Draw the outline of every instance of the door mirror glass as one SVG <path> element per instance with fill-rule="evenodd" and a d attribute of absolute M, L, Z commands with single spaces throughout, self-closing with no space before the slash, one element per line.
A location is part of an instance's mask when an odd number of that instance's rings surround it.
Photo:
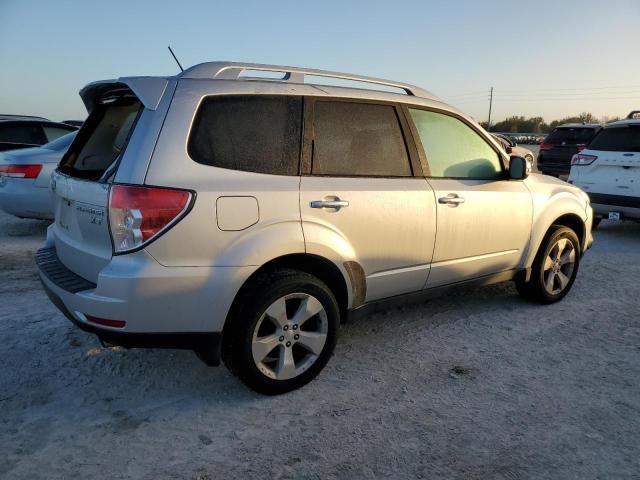
<path fill-rule="evenodd" d="M 517 156 L 510 156 L 509 173 L 510 179 L 521 180 L 526 179 L 531 172 L 531 166 L 525 158 Z"/>

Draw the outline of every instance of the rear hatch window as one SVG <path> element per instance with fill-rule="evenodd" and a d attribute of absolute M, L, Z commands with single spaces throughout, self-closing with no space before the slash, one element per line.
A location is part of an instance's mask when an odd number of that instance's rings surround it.
<path fill-rule="evenodd" d="M 60 164 L 59 171 L 64 174 L 73 177 L 91 180 L 101 180 L 116 162 L 121 153 L 124 149 L 139 115 L 143 108 L 141 102 L 135 97 L 131 95 L 104 98 L 90 114 L 67 153 L 63 158 Z"/>
<path fill-rule="evenodd" d="M 640 152 L 640 124 L 631 124 L 623 126 L 607 128 L 602 130 L 593 140 L 589 145 L 590 150 L 625 152 Z"/>
<path fill-rule="evenodd" d="M 593 137 L 596 131 L 594 128 L 583 128 L 578 127 L 574 128 L 558 128 L 548 135 L 544 142 L 545 143 L 553 145 L 575 145 L 588 143 Z"/>

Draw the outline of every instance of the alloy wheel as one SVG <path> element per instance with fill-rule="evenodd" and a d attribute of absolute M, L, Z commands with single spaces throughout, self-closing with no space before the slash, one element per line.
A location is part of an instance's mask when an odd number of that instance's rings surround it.
<path fill-rule="evenodd" d="M 576 250 L 572 242 L 566 238 L 559 238 L 550 250 L 544 261 L 543 270 L 543 277 L 544 287 L 548 294 L 553 295 L 557 295 L 563 292 L 569 284 L 575 267 L 576 255 Z"/>
<path fill-rule="evenodd" d="M 312 295 L 305 293 L 292 293 L 279 298 L 270 305 L 257 322 L 252 339 L 252 354 L 255 365 L 265 376 L 277 380 L 288 380 L 296 377 L 301 374 L 314 364 L 322 352 L 327 340 L 328 330 L 327 314 L 321 302 Z"/>

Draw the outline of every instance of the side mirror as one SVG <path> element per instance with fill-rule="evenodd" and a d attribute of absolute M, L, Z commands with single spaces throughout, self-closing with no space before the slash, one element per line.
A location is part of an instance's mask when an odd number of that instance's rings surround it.
<path fill-rule="evenodd" d="M 507 154 L 511 154 L 513 151 L 513 150 L 511 146 L 507 146 L 506 145 L 505 150 Z"/>
<path fill-rule="evenodd" d="M 531 172 L 531 166 L 525 158 L 517 156 L 510 156 L 509 173 L 510 179 L 518 180 L 522 180 L 527 178 Z"/>

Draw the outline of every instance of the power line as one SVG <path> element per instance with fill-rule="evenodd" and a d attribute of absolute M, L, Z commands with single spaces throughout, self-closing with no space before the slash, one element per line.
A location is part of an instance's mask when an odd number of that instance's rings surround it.
<path fill-rule="evenodd" d="M 567 95 L 596 95 L 609 94 L 632 93 L 640 91 L 640 85 L 630 85 L 626 86 L 591 87 L 577 88 L 552 88 L 530 89 L 512 89 L 500 90 L 502 95 L 544 95 L 548 94 Z M 486 91 L 477 91 L 471 91 L 455 93 L 450 95 L 445 95 L 449 98 L 478 95 Z M 619 90 L 610 92 L 602 90 Z"/>
<path fill-rule="evenodd" d="M 610 86 L 588 87 L 581 87 L 559 88 L 550 87 L 529 89 L 511 89 L 501 90 L 506 92 L 537 91 L 573 91 L 596 90 L 619 89 L 636 89 L 640 88 L 640 85 L 636 84 L 635 85 L 619 86 Z"/>
<path fill-rule="evenodd" d="M 551 101 L 559 102 L 578 101 L 588 101 L 588 99 L 572 97 L 568 98 L 548 97 L 542 97 L 540 98 L 508 98 L 504 100 L 510 104 L 521 102 Z M 640 95 L 633 97 L 593 97 L 591 101 L 610 100 L 626 100 L 630 102 L 636 102 L 640 101 Z M 453 102 L 458 104 L 462 103 L 481 102 L 485 102 L 487 98 L 482 98 L 476 98 L 461 100 L 454 100 Z M 496 97 L 494 94 L 494 101 L 502 99 L 500 96 Z"/>
<path fill-rule="evenodd" d="M 639 90 L 635 90 L 615 92 L 608 92 L 576 93 L 541 93 L 537 94 L 529 93 L 501 93 L 501 97 L 511 98 L 512 97 L 590 97 L 597 98 L 603 95 L 640 95 L 640 88 Z"/>

